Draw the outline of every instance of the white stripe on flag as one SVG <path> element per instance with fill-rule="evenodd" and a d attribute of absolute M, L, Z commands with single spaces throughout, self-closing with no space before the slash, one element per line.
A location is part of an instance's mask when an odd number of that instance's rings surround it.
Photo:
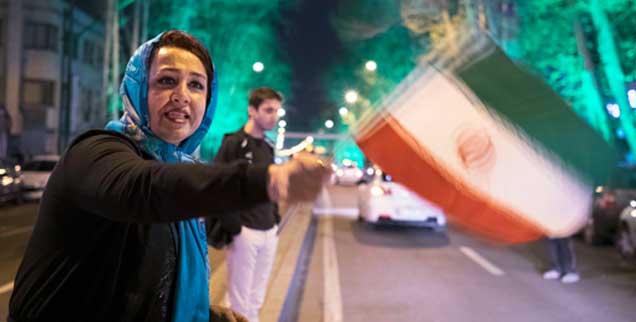
<path fill-rule="evenodd" d="M 389 113 L 427 152 L 429 157 L 444 168 L 461 186 L 469 189 L 486 203 L 495 204 L 503 208 L 512 210 L 550 236 L 567 236 L 576 232 L 585 221 L 591 200 L 591 188 L 582 182 L 558 161 L 515 128 L 514 124 L 509 124 L 484 105 L 470 90 L 452 76 L 430 69 L 413 83 L 392 105 Z M 444 108 L 443 114 L 439 109 Z"/>

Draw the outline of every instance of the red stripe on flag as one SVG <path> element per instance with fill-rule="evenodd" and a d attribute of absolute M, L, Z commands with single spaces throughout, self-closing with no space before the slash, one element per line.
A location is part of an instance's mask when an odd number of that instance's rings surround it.
<path fill-rule="evenodd" d="M 513 243 L 520 243 L 535 240 L 545 235 L 538 226 L 525 219 L 523 215 L 498 203 L 482 193 L 465 185 L 460 178 L 453 176 L 449 170 L 434 160 L 430 152 L 424 147 L 405 129 L 393 117 L 386 115 L 380 123 L 375 123 L 372 131 L 367 131 L 356 139 L 358 145 L 369 159 L 392 176 L 394 180 L 403 184 L 417 193 L 441 207 L 453 220 L 467 229 L 487 236 L 500 242 Z"/>

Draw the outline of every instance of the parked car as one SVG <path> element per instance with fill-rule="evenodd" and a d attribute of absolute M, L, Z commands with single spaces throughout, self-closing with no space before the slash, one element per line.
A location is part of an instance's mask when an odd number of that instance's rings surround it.
<path fill-rule="evenodd" d="M 354 164 L 350 163 L 345 163 L 340 167 L 336 169 L 332 179 L 333 183 L 341 185 L 355 185 L 361 182 L 363 175 L 363 171 Z"/>
<path fill-rule="evenodd" d="M 610 178 L 606 184 L 597 186 L 594 195 L 591 215 L 582 231 L 584 241 L 588 244 L 599 244 L 612 241 L 615 237 L 621 212 L 627 207 L 632 200 L 636 200 L 636 167 L 622 167 Z"/>
<path fill-rule="evenodd" d="M 31 160 L 25 163 L 23 169 L 24 198 L 28 200 L 37 200 L 41 198 L 49 178 L 56 164 L 59 160 L 59 156 L 55 155 L 44 155 L 40 156 L 36 156 Z"/>
<path fill-rule="evenodd" d="M 10 160 L 0 159 L 0 203 L 13 202 L 18 204 L 22 202 L 22 195 L 23 183 L 21 166 L 15 162 Z"/>
<path fill-rule="evenodd" d="M 625 258 L 636 258 L 636 200 L 632 200 L 629 205 L 621 212 L 615 240 L 615 245 L 619 253 Z"/>
<path fill-rule="evenodd" d="M 446 227 L 446 217 L 442 210 L 431 203 L 423 199 L 400 183 L 393 182 L 390 176 L 382 172 L 380 169 L 376 168 L 373 179 L 370 183 L 364 183 L 359 186 L 358 195 L 359 221 L 376 224 L 401 225 L 410 225 L 431 228 L 438 231 L 443 231 Z"/>

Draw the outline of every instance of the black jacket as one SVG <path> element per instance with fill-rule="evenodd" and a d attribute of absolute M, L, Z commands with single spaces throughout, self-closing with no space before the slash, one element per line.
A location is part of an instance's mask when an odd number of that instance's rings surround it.
<path fill-rule="evenodd" d="M 223 216 L 252 205 L 267 201 L 267 167 L 240 162 L 211 166 L 200 164 L 168 164 L 154 160 L 127 137 L 111 131 L 92 130 L 76 139 L 53 171 L 42 200 L 37 221 L 15 280 L 15 286 L 10 302 L 10 321 L 24 322 L 37 321 L 170 321 L 179 247 L 171 232 L 175 228 L 172 222 L 204 216 Z"/>
<path fill-rule="evenodd" d="M 273 144 L 266 138 L 261 139 L 255 138 L 249 135 L 242 129 L 225 135 L 221 146 L 215 158 L 215 163 L 220 164 L 225 164 L 240 161 L 247 162 L 254 165 L 267 166 L 274 163 L 274 153 Z M 226 216 L 219 221 L 223 231 L 219 233 L 226 235 L 235 235 L 240 233 L 242 226 L 254 229 L 265 230 L 270 229 L 280 222 L 280 217 L 277 204 L 269 201 L 265 201 L 256 205 L 238 211 L 238 215 Z M 220 238 L 224 238 L 229 241 L 229 238 L 216 235 L 219 231 L 212 232 L 211 230 L 218 224 L 215 218 L 208 218 L 207 222 L 209 237 L 209 242 Z"/>

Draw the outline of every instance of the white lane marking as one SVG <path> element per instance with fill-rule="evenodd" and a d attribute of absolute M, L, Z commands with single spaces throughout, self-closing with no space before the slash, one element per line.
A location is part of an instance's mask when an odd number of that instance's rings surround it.
<path fill-rule="evenodd" d="M 319 208 L 313 208 L 312 211 L 314 214 L 321 215 L 331 215 L 347 217 L 353 217 L 357 216 L 359 212 L 359 208 L 344 208 L 321 207 Z"/>
<path fill-rule="evenodd" d="M 487 271 L 493 275 L 498 276 L 505 275 L 504 271 L 500 269 L 496 266 L 480 255 L 477 252 L 470 248 L 465 246 L 461 246 L 460 251 L 469 258 L 475 262 Z"/>
<path fill-rule="evenodd" d="M 13 236 L 29 232 L 31 232 L 33 228 L 33 226 L 24 226 L 26 227 L 22 227 L 6 231 L 0 233 L 0 238 Z"/>
<path fill-rule="evenodd" d="M 337 257 L 334 239 L 333 225 L 332 216 L 325 216 L 323 220 L 323 229 L 322 233 L 323 245 L 323 267 L 324 277 L 323 300 L 323 322 L 342 322 L 342 304 L 338 266 Z"/>
<path fill-rule="evenodd" d="M 9 292 L 13 290 L 14 286 L 14 282 L 11 282 L 4 285 L 0 286 L 0 294 L 8 293 Z"/>

